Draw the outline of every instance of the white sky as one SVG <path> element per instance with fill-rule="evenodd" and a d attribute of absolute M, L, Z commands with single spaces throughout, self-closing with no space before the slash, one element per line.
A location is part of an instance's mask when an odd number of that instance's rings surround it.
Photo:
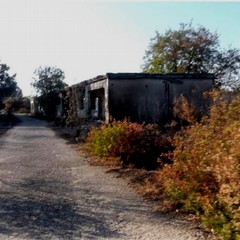
<path fill-rule="evenodd" d="M 151 38 L 155 35 L 155 30 L 163 32 L 170 27 L 178 28 L 180 22 L 189 23 L 193 18 L 195 24 L 201 24 L 211 30 L 220 32 L 224 44 L 239 43 L 240 31 L 238 26 L 239 22 L 235 17 L 239 15 L 240 3 L 229 6 L 221 6 L 217 12 L 211 10 L 212 5 L 204 5 L 202 10 L 198 4 L 191 10 L 193 3 L 185 3 L 184 8 L 176 3 L 158 2 L 147 3 L 139 2 L 107 2 L 71 0 L 0 0 L 0 61 L 10 66 L 12 73 L 17 73 L 17 82 L 25 95 L 32 93 L 30 84 L 32 80 L 34 70 L 40 66 L 56 66 L 62 69 L 65 73 L 67 84 L 73 84 L 109 72 L 139 72 L 143 57 Z M 205 17 L 197 14 L 206 14 Z M 230 32 L 233 27 L 235 32 Z"/>
<path fill-rule="evenodd" d="M 7 1 L 0 1 L 0 21 L 1 30 L 0 35 L 0 60 L 10 66 L 12 72 L 17 74 L 17 81 L 24 94 L 27 95 L 31 93 L 30 83 L 35 69 L 41 65 L 57 66 L 65 72 L 66 79 L 65 80 L 69 85 L 108 72 L 139 71 L 142 58 L 145 46 L 139 41 L 134 33 L 131 34 L 131 30 L 115 21 L 108 12 L 95 4 L 78 1 L 56 0 L 43 0 L 39 1 L 31 0 L 19 0 L 13 1 L 9 0 Z"/>

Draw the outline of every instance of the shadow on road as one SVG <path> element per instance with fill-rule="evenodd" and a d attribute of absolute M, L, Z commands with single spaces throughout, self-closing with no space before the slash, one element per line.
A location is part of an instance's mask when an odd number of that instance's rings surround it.
<path fill-rule="evenodd" d="M 81 209 L 77 209 L 76 204 L 63 197 L 67 194 L 64 191 L 61 198 L 61 194 L 44 196 L 46 192 L 52 192 L 56 183 L 51 182 L 51 189 L 48 188 L 45 181 L 29 181 L 22 184 L 9 184 L 1 180 L 0 179 L 0 184 L 10 185 L 11 191 L 0 192 L 0 235 L 17 236 L 33 239 L 49 239 L 53 238 L 62 239 L 72 239 L 81 238 L 83 234 L 89 239 L 98 239 L 100 236 L 110 238 L 118 237 L 118 233 L 111 230 L 105 221 L 97 215 L 90 212 L 81 212 Z"/>
<path fill-rule="evenodd" d="M 47 121 L 38 119 L 31 116 L 27 114 L 15 114 L 15 115 L 18 120 L 17 126 L 33 128 L 43 127 L 47 127 Z"/>
<path fill-rule="evenodd" d="M 20 119 L 14 115 L 12 114 L 6 114 L 6 117 L 5 115 L 3 116 L 0 112 L 0 135 L 1 135 L 7 131 L 8 130 L 12 128 L 12 127 L 20 122 Z"/>

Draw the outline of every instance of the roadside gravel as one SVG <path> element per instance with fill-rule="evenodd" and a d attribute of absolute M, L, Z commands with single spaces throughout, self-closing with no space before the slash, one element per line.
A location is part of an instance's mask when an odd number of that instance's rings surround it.
<path fill-rule="evenodd" d="M 21 123 L 0 136 L 0 239 L 114 239 L 179 240 L 213 239 L 204 234 L 200 229 L 193 228 L 187 222 L 173 218 L 169 215 L 155 212 L 154 207 L 144 200 L 128 187 L 125 181 L 110 174 L 106 174 L 103 167 L 91 166 L 78 155 L 65 140 L 58 138 L 52 130 L 48 128 L 46 122 L 20 115 Z"/>

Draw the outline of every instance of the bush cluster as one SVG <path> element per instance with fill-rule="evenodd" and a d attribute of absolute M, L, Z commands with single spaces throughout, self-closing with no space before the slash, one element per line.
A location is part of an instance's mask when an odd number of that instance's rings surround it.
<path fill-rule="evenodd" d="M 144 125 L 145 124 L 133 123 L 126 120 L 122 121 L 115 121 L 111 124 L 103 125 L 98 129 L 92 128 L 88 136 L 87 143 L 90 148 L 95 155 L 102 157 L 120 157 L 121 161 L 123 165 L 134 165 L 138 167 L 143 167 L 149 169 L 153 169 L 160 166 L 162 161 L 168 161 L 163 157 L 160 156 L 168 151 L 171 146 L 170 142 L 162 133 L 159 129 L 158 125 L 154 124 L 150 124 Z"/>
<path fill-rule="evenodd" d="M 164 166 L 163 170 L 159 171 L 159 178 L 163 183 L 165 191 L 174 205 L 179 207 L 186 211 L 199 214 L 204 224 L 225 239 L 240 239 L 240 95 L 236 99 L 230 102 L 225 101 L 219 96 L 214 99 L 215 104 L 211 108 L 210 117 L 204 119 L 200 122 L 186 128 L 175 136 L 174 143 L 175 149 L 172 155 L 173 164 Z"/>
<path fill-rule="evenodd" d="M 178 208 L 186 212 L 197 214 L 202 221 L 204 225 L 226 240 L 240 240 L 240 95 L 228 94 L 223 95 L 218 92 L 214 92 L 210 94 L 213 103 L 208 113 L 200 122 L 195 119 L 193 108 L 182 98 L 180 104 L 182 110 L 178 112 L 182 119 L 190 123 L 175 134 L 174 138 L 169 138 L 168 135 L 162 132 L 156 124 L 144 124 L 132 123 L 128 121 L 117 121 L 91 130 L 88 137 L 87 143 L 93 153 L 101 157 L 120 157 L 123 165 L 131 165 L 153 169 L 158 168 L 157 173 L 157 177 L 154 181 L 155 186 L 160 186 L 162 194 L 167 195 L 173 208 Z M 170 159 L 172 164 L 161 164 Z"/>

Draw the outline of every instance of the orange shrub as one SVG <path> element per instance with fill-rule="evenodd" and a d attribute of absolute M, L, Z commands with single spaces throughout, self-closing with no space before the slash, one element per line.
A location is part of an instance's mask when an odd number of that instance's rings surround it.
<path fill-rule="evenodd" d="M 112 123 L 107 125 L 103 125 L 98 129 L 94 128 L 91 130 L 87 140 L 89 146 L 93 153 L 101 157 L 120 157 L 123 165 L 127 165 L 132 164 L 138 167 L 144 167 L 149 169 L 159 167 L 160 165 L 160 158 L 161 153 L 167 152 L 171 146 L 169 140 L 160 132 L 159 127 L 155 124 L 150 124 L 146 125 L 137 123 L 133 123 L 126 120 L 122 121 L 115 121 Z"/>
<path fill-rule="evenodd" d="M 219 234 L 225 239 L 240 239 L 240 95 L 230 103 L 219 101 L 211 108 L 211 114 L 209 119 L 204 119 L 204 122 L 188 127 L 175 137 L 174 145 L 176 147 L 173 153 L 173 164 L 170 166 L 165 166 L 163 170 L 159 172 L 160 177 L 163 181 L 165 191 L 172 200 L 174 205 L 181 206 L 184 210 L 196 213 L 200 215 L 202 220 L 205 225 Z"/>

